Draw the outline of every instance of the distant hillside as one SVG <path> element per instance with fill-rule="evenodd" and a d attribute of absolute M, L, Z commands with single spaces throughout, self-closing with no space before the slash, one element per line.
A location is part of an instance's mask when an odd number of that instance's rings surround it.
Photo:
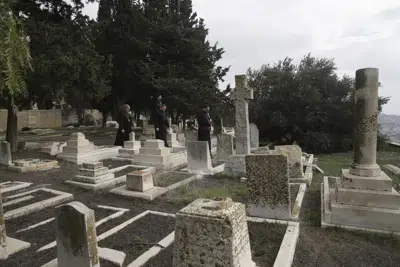
<path fill-rule="evenodd" d="M 400 141 L 400 115 L 394 115 L 380 114 L 378 118 L 378 121 L 381 127 L 381 131 L 385 134 L 392 138 L 393 140 Z"/>

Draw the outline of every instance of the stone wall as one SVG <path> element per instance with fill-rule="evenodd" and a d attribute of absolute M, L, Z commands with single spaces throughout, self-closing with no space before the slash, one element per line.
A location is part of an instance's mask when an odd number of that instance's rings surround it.
<path fill-rule="evenodd" d="M 50 110 L 34 110 L 18 111 L 18 128 L 20 129 L 24 127 L 37 128 L 54 128 L 62 126 L 62 117 L 60 109 L 54 109 Z M 0 113 L 0 131 L 5 131 L 7 123 L 7 110 L 1 108 Z"/>

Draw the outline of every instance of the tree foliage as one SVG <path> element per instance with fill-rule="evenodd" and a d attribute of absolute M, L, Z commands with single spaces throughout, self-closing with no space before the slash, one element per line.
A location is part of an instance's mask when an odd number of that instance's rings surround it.
<path fill-rule="evenodd" d="M 298 143 L 307 151 L 316 152 L 341 151 L 351 149 L 352 141 L 352 120 L 354 97 L 354 79 L 347 76 L 339 77 L 336 73 L 336 65 L 332 59 L 311 57 L 308 53 L 297 66 L 290 57 L 271 65 L 264 65 L 258 70 L 248 69 L 249 85 L 254 88 L 254 100 L 250 105 L 250 119 L 258 125 L 262 137 L 276 143 L 285 144 Z M 380 98 L 379 102 L 380 110 L 382 105 L 388 102 L 389 98 Z"/>

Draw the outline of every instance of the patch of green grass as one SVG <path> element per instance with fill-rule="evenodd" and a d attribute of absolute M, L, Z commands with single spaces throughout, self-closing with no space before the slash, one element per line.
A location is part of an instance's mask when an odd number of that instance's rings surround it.
<path fill-rule="evenodd" d="M 207 187 L 201 186 L 195 182 L 184 185 L 171 192 L 167 196 L 167 202 L 177 203 L 188 204 L 196 199 L 200 198 L 213 199 L 217 197 L 229 197 L 235 200 L 240 200 L 247 199 L 247 195 L 248 195 L 246 183 L 237 182 L 233 182 L 229 180 L 224 180 L 223 182 L 217 185 L 211 187 Z"/>
<path fill-rule="evenodd" d="M 157 174 L 154 178 L 154 185 L 160 187 L 166 187 L 175 183 L 179 182 L 192 176 L 192 175 L 187 173 L 173 172 L 164 172 L 166 173 Z"/>

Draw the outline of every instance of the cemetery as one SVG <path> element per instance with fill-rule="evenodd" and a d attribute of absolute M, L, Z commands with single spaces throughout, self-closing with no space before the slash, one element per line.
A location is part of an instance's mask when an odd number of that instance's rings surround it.
<path fill-rule="evenodd" d="M 353 243 L 363 246 L 361 250 L 355 250 L 356 258 L 361 256 L 374 264 L 379 260 L 376 253 L 384 251 L 394 261 L 400 260 L 395 234 L 400 233 L 400 197 L 395 162 L 391 159 L 382 165 L 389 173 L 383 171 L 376 146 L 376 96 L 362 93 L 362 90 L 377 90 L 377 86 L 358 85 L 357 92 L 369 108 L 358 107 L 354 123 L 355 130 L 368 117 L 371 126 L 356 131 L 354 159 L 347 158 L 337 163 L 338 158 L 330 159 L 334 164 L 328 165 L 329 158 L 321 155 L 317 163 L 315 155 L 304 152 L 298 144 L 260 146 L 258 127 L 249 123 L 248 102 L 254 97 L 244 75 L 237 75 L 233 96 L 236 111 L 235 130 L 213 135 L 211 154 L 206 141 L 197 141 L 194 130 L 177 138 L 181 131 L 178 125 L 168 139 L 170 147 L 164 147 L 163 141 L 155 139 L 150 129 L 131 133 L 123 148 L 110 145 L 111 129 L 83 129 L 85 133 L 62 129 L 57 142 L 43 135 L 38 148 L 21 150 L 12 154 L 8 142 L 1 141 L 0 152 L 1 165 L 0 172 L 0 265 L 5 267 L 18 266 L 40 267 L 63 266 L 177 267 L 196 266 L 273 266 L 277 267 L 306 266 L 310 255 L 320 249 L 322 243 L 326 251 L 311 264 L 318 267 L 331 257 L 340 257 Z M 368 245 L 368 235 L 389 233 L 388 237 L 380 236 L 376 245 Z M 365 72 L 372 84 L 377 84 L 375 72 Z M 142 127 L 153 127 L 145 122 Z M 386 244 L 377 249 L 379 242 Z M 356 266 L 355 260 L 348 266 Z M 361 235 L 357 230 L 367 231 Z"/>

